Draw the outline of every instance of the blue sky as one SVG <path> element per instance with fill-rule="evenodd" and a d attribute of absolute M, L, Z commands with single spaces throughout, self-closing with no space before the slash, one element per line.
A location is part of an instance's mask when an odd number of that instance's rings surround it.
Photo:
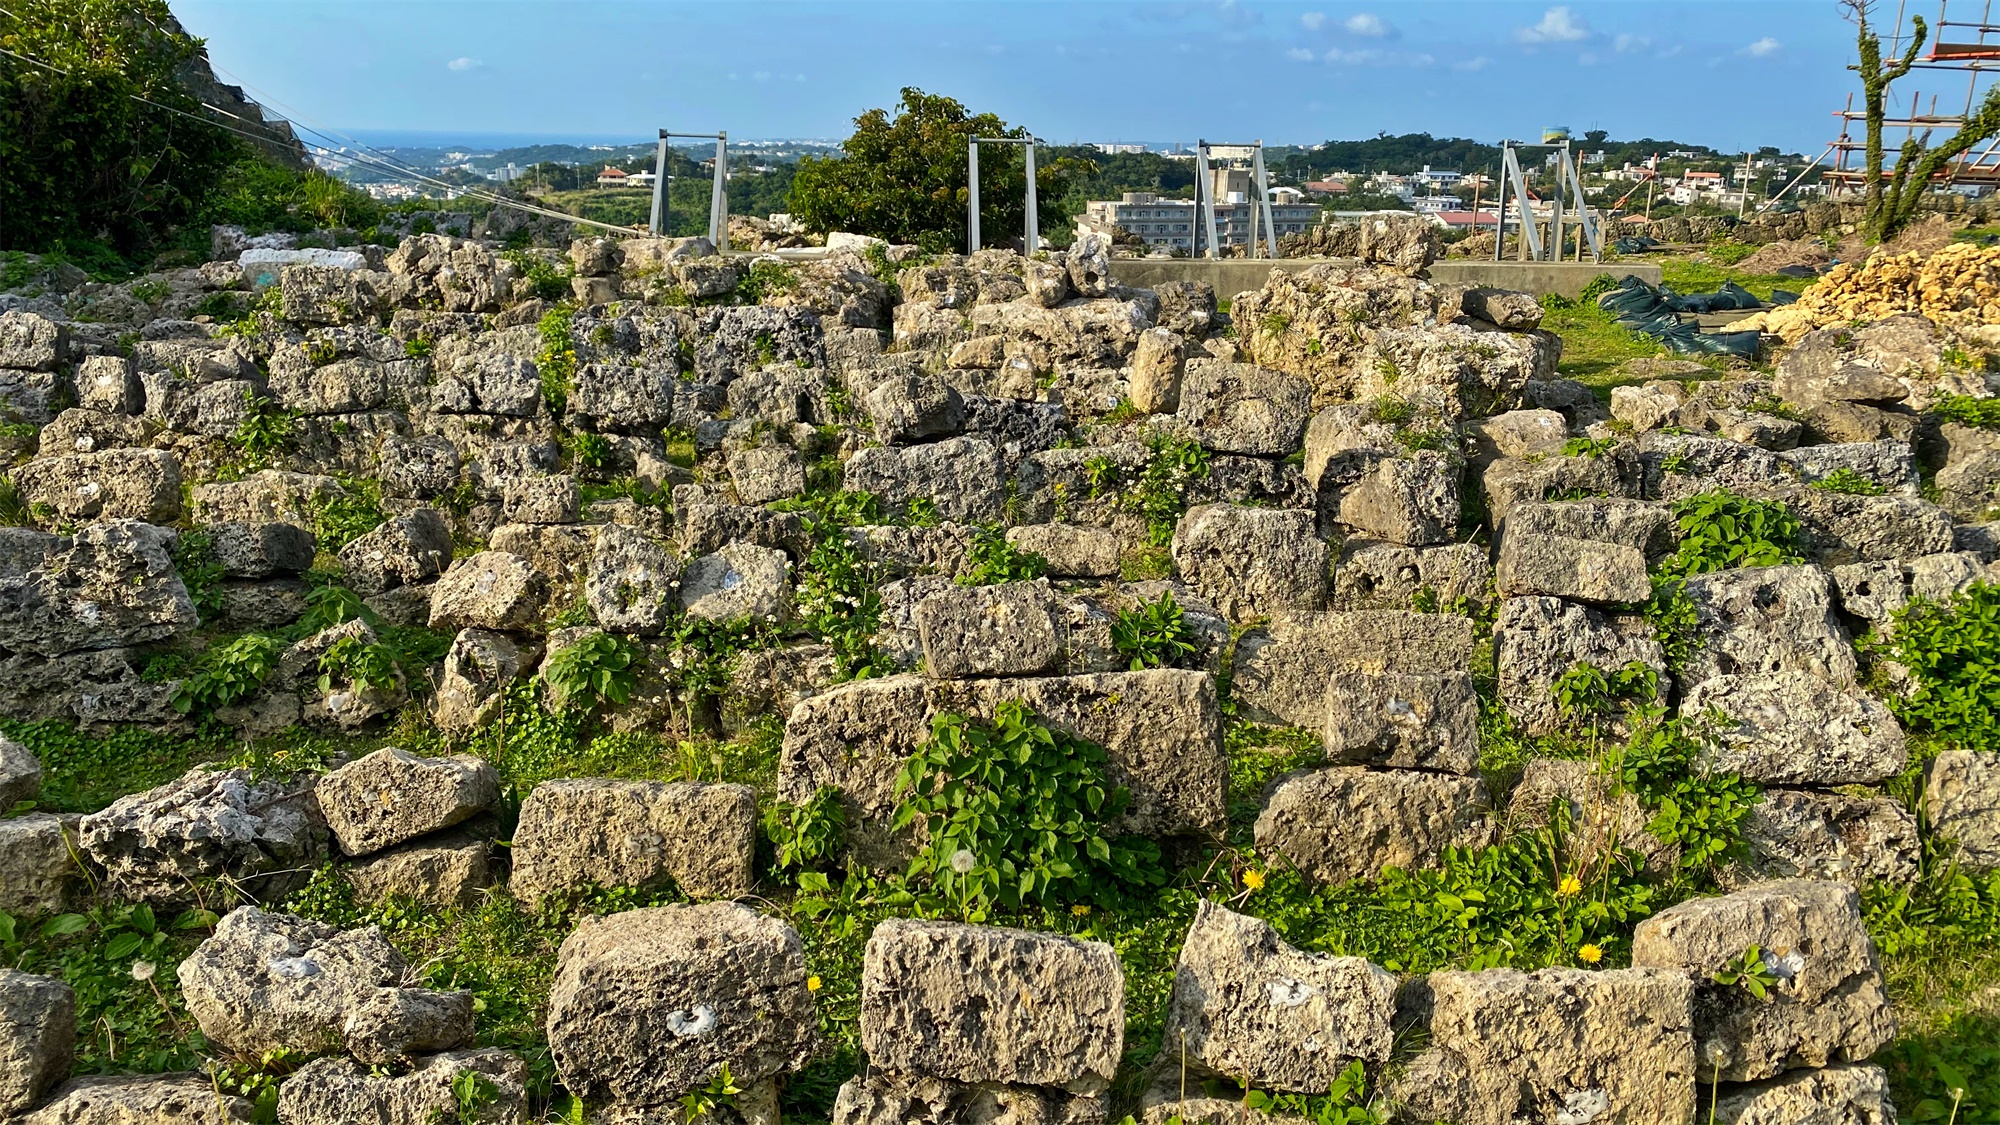
<path fill-rule="evenodd" d="M 1817 154 L 1834 133 L 1832 113 L 1851 86 L 1852 31 L 1835 0 L 1635 1 L 1612 3 L 1311 2 L 830 3 L 355 0 L 174 0 L 187 29 L 205 38 L 219 70 L 301 118 L 338 129 L 645 139 L 663 125 L 694 131 L 726 128 L 735 137 L 844 137 L 861 110 L 892 104 L 905 84 L 952 96 L 1057 141 L 1251 139 L 1293 144 L 1414 131 L 1479 138 L 1528 137 L 1548 125 L 1705 142 L 1727 150 L 1767 144 Z"/>

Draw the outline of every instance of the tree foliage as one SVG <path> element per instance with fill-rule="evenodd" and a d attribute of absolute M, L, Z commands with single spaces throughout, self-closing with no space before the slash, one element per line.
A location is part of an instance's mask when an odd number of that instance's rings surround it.
<path fill-rule="evenodd" d="M 842 158 L 802 159 L 790 189 L 789 210 L 796 220 L 815 232 L 843 230 L 943 252 L 965 246 L 968 196 L 968 142 L 971 137 L 1026 137 L 1026 129 L 1009 126 L 994 113 L 972 114 L 957 100 L 905 87 L 893 119 L 885 109 L 870 109 L 855 119 L 855 132 L 844 144 Z M 1003 241 L 1022 229 L 1025 216 L 1025 160 L 1018 146 L 983 146 L 980 155 L 981 232 L 985 239 Z M 1044 231 L 1067 227 L 1062 201 L 1067 180 L 1082 170 L 1059 158 L 1037 168 L 1040 226 Z"/>
<path fill-rule="evenodd" d="M 0 55 L 0 249 L 42 250 L 65 241 L 98 241 L 129 256 L 158 242 L 164 232 L 200 214 L 224 169 L 240 156 L 240 147 L 231 134 L 200 119 L 203 107 L 180 84 L 177 73 L 200 58 L 203 44 L 178 29 L 164 0 L 13 0 L 0 15 L 0 48 L 45 63 L 50 69 Z"/>

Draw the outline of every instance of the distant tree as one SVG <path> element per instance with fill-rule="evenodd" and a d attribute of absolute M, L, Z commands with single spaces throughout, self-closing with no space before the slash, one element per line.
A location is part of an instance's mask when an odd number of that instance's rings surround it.
<path fill-rule="evenodd" d="M 1933 177 L 1968 150 L 2000 133 L 2000 86 L 1990 87 L 1983 101 L 1969 112 L 1959 129 L 1936 148 L 1929 148 L 1931 131 L 1907 135 L 1886 185 L 1884 181 L 1884 130 L 1890 85 L 1909 73 L 1928 37 L 1928 27 L 1922 16 L 1912 16 L 1908 46 L 1899 60 L 1884 62 L 1880 39 L 1868 21 L 1875 0 L 1839 0 L 1857 27 L 1858 63 L 1856 67 L 1864 87 L 1864 235 L 1874 242 L 1890 238 L 1913 221 Z"/>
<path fill-rule="evenodd" d="M 1600 129 L 1586 131 L 1583 138 L 1588 145 L 1599 146 L 1604 144 L 1609 136 L 1609 131 Z"/>
<path fill-rule="evenodd" d="M 180 31 L 164 0 L 10 0 L 0 12 L 0 47 L 45 65 L 0 56 L 0 249 L 45 250 L 59 243 L 102 243 L 128 257 L 153 247 L 173 228 L 197 217 L 242 149 L 234 136 L 205 120 L 202 105 L 184 89 L 178 73 L 201 58 L 202 43 Z"/>
<path fill-rule="evenodd" d="M 838 158 L 802 158 L 790 188 L 788 212 L 808 229 L 819 232 L 843 230 L 939 250 L 962 249 L 966 235 L 968 140 L 974 136 L 1026 137 L 1026 129 L 1011 127 L 992 113 L 972 115 L 957 100 L 904 87 L 893 119 L 884 109 L 870 109 L 855 119 L 855 130 Z M 1025 212 L 1025 167 L 1018 146 L 989 146 L 980 152 L 981 229 L 986 240 L 1006 240 L 1022 229 Z M 1065 197 L 1065 181 L 1078 170 L 1052 160 L 1038 170 L 1042 230 L 1068 223 L 1058 204 Z"/>

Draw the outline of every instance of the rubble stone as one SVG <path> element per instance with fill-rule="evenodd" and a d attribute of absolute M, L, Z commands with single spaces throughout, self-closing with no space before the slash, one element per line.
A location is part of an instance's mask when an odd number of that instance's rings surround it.
<path fill-rule="evenodd" d="M 1478 847 L 1491 837 L 1486 789 L 1481 779 L 1407 770 L 1370 770 L 1358 767 L 1336 767 L 1294 775 L 1274 785 L 1254 827 L 1258 850 L 1280 855 L 1312 879 L 1331 884 L 1378 877 L 1384 867 L 1414 868 L 1435 866 L 1448 847 Z"/>
<path fill-rule="evenodd" d="M 1175 530 L 1170 551 L 1179 576 L 1232 620 L 1240 621 L 1285 610 L 1313 610 L 1324 604 L 1329 548 L 1317 536 L 1312 512 L 1248 508 L 1224 504 L 1208 504 L 1190 509 Z"/>
<path fill-rule="evenodd" d="M 512 894 L 532 908 L 550 894 L 587 887 L 652 889 L 672 885 L 695 898 L 730 898 L 750 893 L 754 882 L 752 863 L 758 825 L 754 792 L 742 785 L 570 779 L 541 782 L 523 802 L 513 841 Z"/>
<path fill-rule="evenodd" d="M 1680 707 L 1684 717 L 1701 717 L 1719 712 L 1711 766 L 1761 783 L 1791 785 L 1873 784 L 1899 773 L 1908 761 L 1901 727 L 1887 707 L 1855 688 L 1828 683 L 1802 671 L 1722 675 L 1698 683 L 1687 692 Z"/>
<path fill-rule="evenodd" d="M 57 979 L 0 968 L 0 1113 L 22 1113 L 31 1108 L 42 1095 L 68 1074 L 73 1061 L 76 1035 L 76 997 L 71 987 Z"/>
<path fill-rule="evenodd" d="M 364 856 L 462 822 L 491 808 L 499 799 L 499 777 L 489 764 L 471 755 L 424 758 L 393 747 L 383 749 L 324 775 L 316 785 L 317 800 L 342 851 L 349 856 Z"/>
<path fill-rule="evenodd" d="M 279 898 L 302 884 L 325 855 L 326 837 L 311 790 L 253 776 L 246 768 L 212 771 L 197 767 L 170 783 L 122 798 L 82 819 L 78 832 L 82 851 L 106 872 L 105 886 L 118 897 L 150 901 L 180 901 L 192 897 L 192 879 L 225 877 L 240 889 L 267 899 Z"/>
<path fill-rule="evenodd" d="M 1955 842 L 1955 853 L 1960 864 L 1970 871 L 2000 870 L 2000 753 L 1951 750 L 1939 753 L 1926 768 L 1925 811 L 1934 835 Z"/>

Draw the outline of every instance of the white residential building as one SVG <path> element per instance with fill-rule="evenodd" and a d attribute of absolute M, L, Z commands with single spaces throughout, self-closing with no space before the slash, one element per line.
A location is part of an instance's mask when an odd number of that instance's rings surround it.
<path fill-rule="evenodd" d="M 1153 192 L 1126 192 L 1119 201 L 1088 201 L 1081 223 L 1085 228 L 1107 232 L 1113 227 L 1121 227 L 1142 239 L 1149 247 L 1192 251 L 1198 214 L 1193 200 L 1163 199 Z M 1243 192 L 1233 192 L 1216 203 L 1215 212 L 1218 242 L 1225 245 L 1243 245 L 1249 242 L 1253 222 L 1261 228 L 1261 217 L 1252 219 L 1256 206 Z M 1302 231 L 1318 221 L 1320 209 L 1317 204 L 1280 202 L 1274 196 L 1271 222 L 1278 235 Z"/>

